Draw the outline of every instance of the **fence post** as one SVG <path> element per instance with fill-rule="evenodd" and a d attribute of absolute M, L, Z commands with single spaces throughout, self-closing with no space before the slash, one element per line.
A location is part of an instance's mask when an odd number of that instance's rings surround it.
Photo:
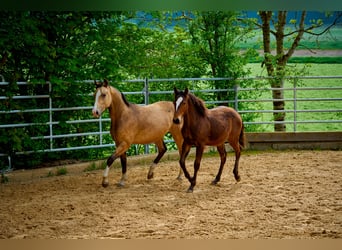
<path fill-rule="evenodd" d="M 294 112 L 294 132 L 296 132 L 297 118 L 297 88 L 296 90 L 297 84 L 297 78 L 295 78 L 294 81 L 293 95 L 294 103 L 294 108 L 293 106 Z"/>
<path fill-rule="evenodd" d="M 102 131 L 102 116 L 100 116 L 99 119 L 99 125 L 100 139 L 100 145 L 102 145 L 103 138 Z"/>
<path fill-rule="evenodd" d="M 234 98 L 234 108 L 237 112 L 238 110 L 238 86 L 236 83 L 234 86 L 234 95 L 235 93 Z"/>
<path fill-rule="evenodd" d="M 144 97 L 145 105 L 148 105 L 149 103 L 149 83 L 148 78 L 145 78 L 144 85 Z M 144 145 L 144 152 L 145 154 L 149 154 L 149 144 L 145 144 L 147 145 Z"/>
<path fill-rule="evenodd" d="M 52 114 L 52 99 L 51 95 L 52 91 L 52 86 L 50 81 L 48 82 L 49 86 L 49 126 L 50 142 L 50 150 L 54 149 L 53 148 L 53 138 L 52 140 L 53 134 L 53 128 L 52 121 L 53 123 Z"/>

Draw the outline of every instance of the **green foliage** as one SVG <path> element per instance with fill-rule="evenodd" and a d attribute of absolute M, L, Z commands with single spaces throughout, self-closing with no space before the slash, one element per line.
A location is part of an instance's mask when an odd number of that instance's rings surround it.
<path fill-rule="evenodd" d="M 96 164 L 95 162 L 90 163 L 89 166 L 87 166 L 84 170 L 84 172 L 89 172 L 97 170 L 104 169 L 106 166 L 106 161 L 104 161 L 100 164 Z"/>
<path fill-rule="evenodd" d="M 66 175 L 68 172 L 67 168 L 65 167 L 60 167 L 62 168 L 57 168 L 56 172 L 56 176 Z"/>
<path fill-rule="evenodd" d="M 0 95 L 9 98 L 0 100 L 0 110 L 18 110 L 20 111 L 0 115 L 1 124 L 39 123 L 39 126 L 12 127 L 0 130 L 0 151 L 11 156 L 15 168 L 33 167 L 42 163 L 66 158 L 83 159 L 93 159 L 107 156 L 116 149 L 97 149 L 29 154 L 18 155 L 14 152 L 36 151 L 40 149 L 59 148 L 99 144 L 99 136 L 83 136 L 65 137 L 66 134 L 98 131 L 99 123 L 70 124 L 71 120 L 92 119 L 90 110 L 58 110 L 52 112 L 52 120 L 60 122 L 53 125 L 54 135 L 60 136 L 50 146 L 50 140 L 42 138 L 50 135 L 49 120 L 49 112 L 21 112 L 25 109 L 49 109 L 49 99 L 15 99 L 20 95 L 51 95 L 53 99 L 52 108 L 63 108 L 93 105 L 93 85 L 79 80 L 108 78 L 115 87 L 124 92 L 144 90 L 144 82 L 131 84 L 120 80 L 125 79 L 201 77 L 233 77 L 232 81 L 150 82 L 149 91 L 172 91 L 174 85 L 180 88 L 188 87 L 194 90 L 209 89 L 229 89 L 238 84 L 242 87 L 259 87 L 263 84 L 250 81 L 238 82 L 234 79 L 249 75 L 249 70 L 245 67 L 248 62 L 259 59 L 254 49 L 259 49 L 261 40 L 253 42 L 254 46 L 248 48 L 241 53 L 241 44 L 246 44 L 256 35 L 252 31 L 252 22 L 237 12 L 200 12 L 186 13 L 176 16 L 171 12 L 146 12 L 142 14 L 131 12 L 112 12 L 22 11 L 1 11 L 0 16 L 0 73 L 11 84 L 0 87 Z M 235 97 L 232 91 L 225 92 L 201 93 L 200 97 L 208 101 L 221 101 L 223 105 L 230 105 Z M 150 95 L 150 103 L 162 100 L 173 100 L 173 93 Z M 144 152 L 144 146 L 134 145 L 127 151 L 128 155 L 138 154 Z M 145 102 L 142 94 L 128 96 L 129 101 L 140 104 Z M 259 92 L 239 92 L 239 98 L 256 98 Z M 110 134 L 102 136 L 102 144 L 113 143 Z M 28 80 L 31 84 L 19 87 L 15 82 Z M 256 119 L 255 115 L 246 114 L 243 119 L 247 121 Z M 239 104 L 238 109 L 250 109 L 252 104 Z M 111 123 L 102 121 L 103 130 L 108 131 Z M 174 144 L 168 144 L 168 149 L 175 149 Z M 150 152 L 156 152 L 155 148 L 150 145 Z M 0 168 L 7 164 L 0 160 Z M 175 21 L 180 21 L 177 25 L 169 26 Z M 45 82 L 51 82 L 51 93 L 49 87 Z M 165 139 L 170 139 L 170 135 L 166 135 Z M 108 111 L 103 117 L 108 118 Z"/>

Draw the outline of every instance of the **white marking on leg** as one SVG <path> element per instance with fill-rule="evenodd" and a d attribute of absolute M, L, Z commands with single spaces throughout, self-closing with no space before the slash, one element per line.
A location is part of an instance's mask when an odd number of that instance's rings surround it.
<path fill-rule="evenodd" d="M 176 111 L 177 111 L 179 107 L 183 100 L 183 97 L 179 97 L 176 102 Z"/>
<path fill-rule="evenodd" d="M 107 165 L 106 168 L 104 171 L 103 177 L 102 184 L 103 187 L 107 187 L 109 183 L 108 180 L 108 176 L 109 168 Z"/>
<path fill-rule="evenodd" d="M 120 186 L 124 186 L 125 184 L 126 179 L 127 181 L 127 177 L 126 172 L 124 175 L 123 173 L 121 179 L 118 184 Z"/>
<path fill-rule="evenodd" d="M 105 178 L 109 177 L 108 176 L 109 170 L 109 168 L 107 165 L 104 171 L 103 176 Z"/>

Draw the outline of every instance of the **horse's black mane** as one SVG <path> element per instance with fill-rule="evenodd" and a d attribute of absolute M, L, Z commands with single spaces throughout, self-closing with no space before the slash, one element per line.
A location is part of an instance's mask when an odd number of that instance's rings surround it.
<path fill-rule="evenodd" d="M 190 100 L 193 104 L 195 108 L 200 115 L 204 117 L 206 114 L 206 108 L 203 101 L 201 99 L 190 93 L 189 94 L 188 93 Z"/>
<path fill-rule="evenodd" d="M 122 92 L 120 92 L 121 94 L 122 99 L 128 108 L 130 105 L 130 101 L 129 103 L 125 96 Z"/>

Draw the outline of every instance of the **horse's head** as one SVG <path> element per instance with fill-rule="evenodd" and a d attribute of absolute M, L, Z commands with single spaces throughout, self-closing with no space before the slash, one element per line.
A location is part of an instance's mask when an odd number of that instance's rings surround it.
<path fill-rule="evenodd" d="M 112 101 L 110 91 L 110 87 L 107 80 L 105 78 L 103 82 L 98 82 L 94 81 L 95 83 L 96 88 L 94 96 L 95 97 L 95 101 L 94 106 L 92 110 L 92 113 L 94 117 L 100 117 L 105 110 L 109 107 Z"/>
<path fill-rule="evenodd" d="M 174 97 L 175 95 L 174 103 L 175 111 L 173 121 L 176 124 L 180 124 L 183 116 L 186 111 L 187 111 L 188 107 L 188 98 L 189 98 L 188 94 L 189 92 L 187 87 L 184 91 L 179 91 L 175 86 L 174 91 Z"/>

